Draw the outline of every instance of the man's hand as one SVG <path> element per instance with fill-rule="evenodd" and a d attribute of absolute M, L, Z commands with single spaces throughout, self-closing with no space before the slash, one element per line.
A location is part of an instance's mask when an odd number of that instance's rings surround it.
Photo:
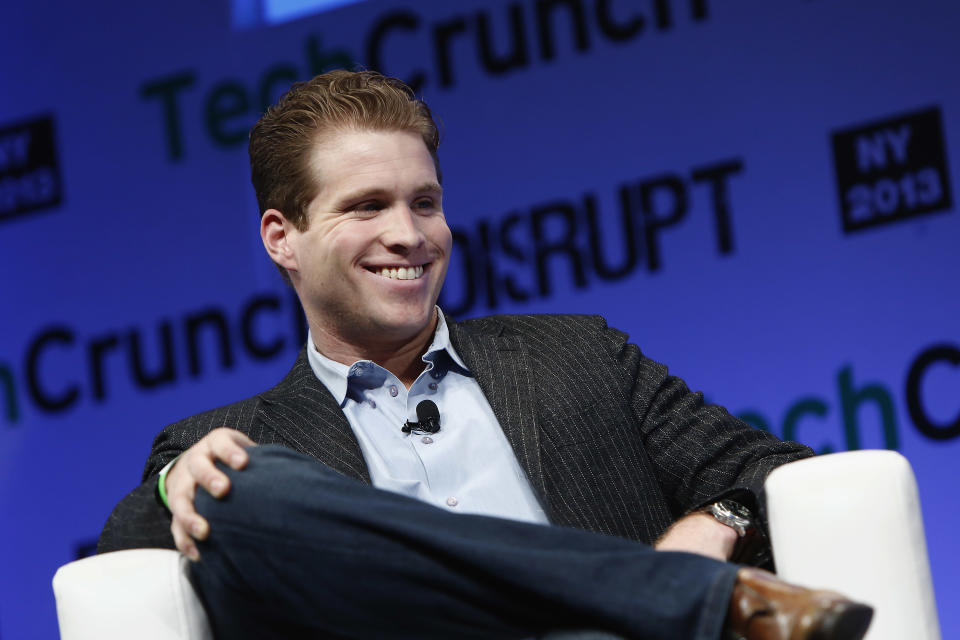
<path fill-rule="evenodd" d="M 203 540 L 209 535 L 209 523 L 194 510 L 194 499 L 197 487 L 201 486 L 216 498 L 222 498 L 229 490 L 229 478 L 213 464 L 218 460 L 237 470 L 243 469 L 249 460 L 245 447 L 256 445 L 251 439 L 239 431 L 223 427 L 212 431 L 184 452 L 167 474 L 165 485 L 168 502 L 173 517 L 171 529 L 177 549 L 194 561 L 200 558 L 194 539 Z"/>
<path fill-rule="evenodd" d="M 712 515 L 705 513 L 694 513 L 680 519 L 673 524 L 654 545 L 655 550 L 666 551 L 683 551 L 702 555 L 723 561 L 729 561 L 738 538 L 738 534 L 734 529 L 717 521 Z"/>

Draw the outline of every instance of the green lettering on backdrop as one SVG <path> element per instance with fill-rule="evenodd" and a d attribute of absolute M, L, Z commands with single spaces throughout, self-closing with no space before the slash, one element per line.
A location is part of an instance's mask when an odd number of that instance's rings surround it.
<path fill-rule="evenodd" d="M 889 392 L 880 383 L 869 384 L 857 390 L 853 389 L 852 367 L 848 365 L 838 372 L 837 380 L 840 397 L 847 448 L 852 451 L 860 448 L 858 417 L 858 410 L 865 402 L 875 402 L 881 419 L 884 447 L 891 450 L 898 450 L 899 444 L 893 400 Z"/>
<path fill-rule="evenodd" d="M 237 79 L 223 79 L 213 84 L 206 92 L 201 115 L 205 133 L 217 148 L 231 148 L 245 143 L 250 128 L 262 112 L 269 106 L 298 79 L 306 79 L 333 68 L 352 68 L 356 66 L 352 56 L 342 49 L 324 51 L 319 37 L 312 35 L 304 39 L 305 73 L 289 62 L 274 62 L 261 72 L 256 83 L 249 87 Z M 182 94 L 197 82 L 196 71 L 188 70 L 145 82 L 140 89 L 140 98 L 149 101 L 156 99 L 160 102 L 164 134 L 169 159 L 175 162 L 183 160 L 186 154 L 184 135 Z"/>
<path fill-rule="evenodd" d="M 202 347 L 199 341 L 200 331 L 206 327 L 212 329 L 215 342 L 219 347 L 221 366 L 223 370 L 233 369 L 234 361 L 230 340 L 230 333 L 225 313 L 222 309 L 211 308 L 187 316 L 184 323 L 188 346 L 189 362 L 189 370 L 192 377 L 199 377 L 203 371 L 201 364 Z"/>
<path fill-rule="evenodd" d="M 120 344 L 117 334 L 112 332 L 102 337 L 91 340 L 87 346 L 90 377 L 93 398 L 98 402 L 104 402 L 108 395 L 107 379 L 107 355 L 117 350 Z"/>
<path fill-rule="evenodd" d="M 260 78 L 258 96 L 259 100 L 258 104 L 260 113 L 264 112 L 295 82 L 299 79 L 299 74 L 297 69 L 294 65 L 286 63 L 280 63 L 266 69 Z"/>
<path fill-rule="evenodd" d="M 6 365 L 0 363 L 0 381 L 3 387 L 4 404 L 6 411 L 6 415 L 8 422 L 15 423 L 19 421 L 19 409 L 15 392 L 15 387 L 14 378 L 11 369 Z"/>
<path fill-rule="evenodd" d="M 922 435 L 935 441 L 944 440 L 960 437 L 960 413 L 952 422 L 940 423 L 933 420 L 924 408 L 921 396 L 921 390 L 922 380 L 928 368 L 936 363 L 945 363 L 955 366 L 960 366 L 960 349 L 955 345 L 942 343 L 933 345 L 922 351 L 915 359 L 909 369 L 905 388 L 908 411 L 917 429 Z"/>
<path fill-rule="evenodd" d="M 899 441 L 894 402 L 889 391 L 880 383 L 868 384 L 858 389 L 854 388 L 852 367 L 848 365 L 838 370 L 836 378 L 841 411 L 844 440 L 843 444 L 847 450 L 861 449 L 860 425 L 857 412 L 866 404 L 874 404 L 877 409 L 885 449 L 895 450 L 899 449 Z M 798 434 L 800 423 L 806 417 L 826 418 L 831 409 L 825 399 L 815 396 L 802 396 L 789 405 L 783 419 L 781 437 L 785 440 L 811 442 L 810 436 L 805 433 Z M 758 429 L 772 432 L 769 421 L 762 412 L 755 409 L 747 409 L 739 412 L 736 416 Z M 823 442 L 817 451 L 820 455 L 838 450 L 838 443 Z"/>
<path fill-rule="evenodd" d="M 817 397 L 809 396 L 800 399 L 789 407 L 784 418 L 783 431 L 783 440 L 797 440 L 796 434 L 797 428 L 797 424 L 802 416 L 811 414 L 820 417 L 825 417 L 828 413 L 828 408 L 827 404 Z M 829 444 L 824 444 L 816 451 L 821 454 L 828 453 L 835 451 L 834 445 Z"/>
<path fill-rule="evenodd" d="M 327 52 L 323 51 L 319 37 L 311 35 L 306 38 L 305 45 L 305 51 L 307 59 L 307 65 L 310 77 L 318 75 L 328 70 L 337 68 L 352 69 L 356 68 L 356 62 L 350 53 L 341 49 L 337 49 Z"/>
<path fill-rule="evenodd" d="M 215 144 L 226 147 L 232 146 L 246 140 L 250 123 L 244 120 L 230 128 L 229 123 L 249 113 L 250 103 L 246 89 L 239 81 L 227 80 L 216 85 L 210 90 L 205 101 L 204 114 L 204 120 L 207 132 Z"/>
<path fill-rule="evenodd" d="M 146 99 L 157 97 L 162 101 L 164 129 L 167 145 L 168 155 L 171 160 L 180 160 L 184 153 L 180 112 L 177 101 L 177 94 L 195 83 L 197 77 L 193 71 L 185 71 L 145 83 L 141 86 L 140 93 L 141 98 Z"/>
<path fill-rule="evenodd" d="M 41 385 L 40 374 L 40 362 L 48 347 L 56 343 L 61 345 L 72 346 L 76 340 L 76 335 L 70 327 L 65 325 L 55 325 L 44 330 L 35 338 L 31 342 L 28 347 L 25 362 L 25 374 L 27 391 L 35 406 L 46 412 L 55 413 L 65 411 L 75 404 L 80 395 L 80 389 L 77 384 L 71 385 L 65 390 L 55 395 Z"/>
<path fill-rule="evenodd" d="M 735 416 L 754 427 L 763 431 L 772 432 L 769 424 L 766 418 L 759 412 L 755 410 L 749 409 L 740 412 Z"/>

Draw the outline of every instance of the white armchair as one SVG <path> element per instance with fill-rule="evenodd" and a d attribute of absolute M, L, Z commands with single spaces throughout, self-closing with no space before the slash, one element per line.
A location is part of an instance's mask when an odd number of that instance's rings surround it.
<path fill-rule="evenodd" d="M 88 557 L 65 565 L 58 570 L 53 580 L 61 640 L 213 640 L 210 625 L 197 595 L 187 577 L 187 559 L 175 551 L 163 549 L 136 549 Z"/>
<path fill-rule="evenodd" d="M 910 465 L 903 456 L 891 451 L 858 451 L 827 455 L 788 464 L 771 473 L 766 485 L 772 543 L 780 577 L 810 587 L 831 588 L 874 606 L 876 613 L 866 640 L 940 640 L 940 636 L 916 483 Z M 111 553 L 78 560 L 59 568 L 53 581 L 62 640 L 213 640 L 210 627 L 198 597 L 185 575 L 187 560 L 172 550 L 147 549 Z"/>
<path fill-rule="evenodd" d="M 883 450 L 868 450 L 832 454 L 799 461 L 777 468 L 765 483 L 772 544 L 778 575 L 789 582 L 811 587 L 826 587 L 873 606 L 876 612 L 865 640 L 940 640 L 940 634 L 917 487 L 911 467 L 906 458 L 895 452 Z"/>

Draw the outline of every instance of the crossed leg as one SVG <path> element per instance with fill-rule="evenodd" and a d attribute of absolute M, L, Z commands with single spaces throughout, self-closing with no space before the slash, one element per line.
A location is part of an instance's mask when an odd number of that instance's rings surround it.
<path fill-rule="evenodd" d="M 601 629 L 627 638 L 716 640 L 720 637 L 738 567 L 691 554 L 660 552 L 628 540 L 561 527 L 543 526 L 481 516 L 453 514 L 414 499 L 383 491 L 344 477 L 311 458 L 278 446 L 254 447 L 246 470 L 228 471 L 233 489 L 221 501 L 200 490 L 196 500 L 197 509 L 212 524 L 210 537 L 199 545 L 201 560 L 193 565 L 191 576 L 205 604 L 218 638 L 523 638 L 561 629 Z"/>

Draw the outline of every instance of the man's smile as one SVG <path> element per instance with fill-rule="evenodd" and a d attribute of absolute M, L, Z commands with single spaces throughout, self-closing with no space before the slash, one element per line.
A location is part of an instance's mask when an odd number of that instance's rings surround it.
<path fill-rule="evenodd" d="M 405 265 L 389 266 L 365 266 L 364 268 L 374 274 L 387 278 L 397 280 L 412 280 L 419 279 L 424 274 L 425 268 L 429 263 L 426 265 L 404 266 Z"/>

